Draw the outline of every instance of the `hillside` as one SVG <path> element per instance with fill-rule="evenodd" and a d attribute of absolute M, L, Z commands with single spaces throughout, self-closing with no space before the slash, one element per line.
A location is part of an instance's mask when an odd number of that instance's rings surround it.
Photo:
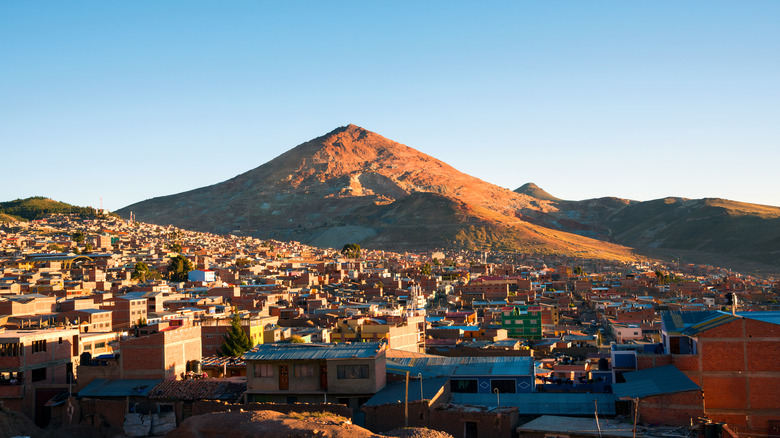
<path fill-rule="evenodd" d="M 47 215 L 56 213 L 71 214 L 79 214 L 85 216 L 94 216 L 95 212 L 93 208 L 75 206 L 43 197 L 32 197 L 24 199 L 17 199 L 12 201 L 0 202 L 0 221 L 3 221 L 4 215 L 17 220 L 34 220 L 39 219 Z"/>
<path fill-rule="evenodd" d="M 322 246 L 339 247 L 348 242 L 356 242 L 368 247 L 402 249 L 453 248 L 507 249 L 546 253 L 557 251 L 569 255 L 585 253 L 623 260 L 636 258 L 630 249 L 557 230 L 546 229 L 526 220 L 523 212 L 555 213 L 557 209 L 551 202 L 508 190 L 462 173 L 443 162 L 411 148 L 354 125 L 349 125 L 298 146 L 263 165 L 221 183 L 179 194 L 155 198 L 128 206 L 117 212 L 126 218 L 132 211 L 138 220 L 218 233 L 242 233 L 264 238 L 295 240 Z"/>
<path fill-rule="evenodd" d="M 663 256 L 677 258 L 685 257 L 688 261 L 734 267 L 777 271 L 780 264 L 780 208 L 714 198 L 700 199 L 689 199 L 672 197 L 642 202 L 607 197 L 580 201 L 552 201 L 553 213 L 529 212 L 528 220 L 542 226 L 579 234 L 634 248 L 639 252 L 654 257 Z M 537 186 L 528 183 L 523 191 L 547 198 L 546 192 Z"/>

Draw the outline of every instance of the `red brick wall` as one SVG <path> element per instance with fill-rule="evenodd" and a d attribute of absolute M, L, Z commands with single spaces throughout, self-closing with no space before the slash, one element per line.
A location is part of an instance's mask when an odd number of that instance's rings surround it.
<path fill-rule="evenodd" d="M 703 388 L 705 413 L 711 420 L 728 423 L 741 434 L 768 434 L 770 420 L 780 420 L 780 325 L 749 319 L 738 319 L 700 333 L 698 337 L 699 355 L 673 355 L 674 364 Z M 697 364 L 701 359 L 701 369 Z"/>
<path fill-rule="evenodd" d="M 699 348 L 702 364 L 702 371 L 745 371 L 745 359 L 743 342 L 714 341 L 709 340 L 702 340 L 699 344 Z"/>
<path fill-rule="evenodd" d="M 641 421 L 645 423 L 678 426 L 689 426 L 692 418 L 694 423 L 698 422 L 698 418 L 704 415 L 702 392 L 698 390 L 678 393 L 647 397 L 640 400 L 639 413 L 641 417 Z"/>
<path fill-rule="evenodd" d="M 658 367 L 672 364 L 672 355 L 645 354 L 637 355 L 637 370 Z"/>

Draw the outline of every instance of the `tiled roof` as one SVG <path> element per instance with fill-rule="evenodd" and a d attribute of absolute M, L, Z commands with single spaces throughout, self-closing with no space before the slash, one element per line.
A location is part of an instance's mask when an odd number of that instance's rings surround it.
<path fill-rule="evenodd" d="M 230 367 L 245 367 L 246 365 L 244 361 L 241 357 L 230 357 L 210 356 L 208 357 L 203 357 L 201 363 L 202 366 L 216 367 L 220 367 L 225 364 Z"/>
<path fill-rule="evenodd" d="M 198 400 L 237 400 L 247 389 L 246 382 L 238 382 L 226 380 L 208 380 L 167 380 L 160 383 L 153 388 L 149 393 L 149 399 Z"/>
<path fill-rule="evenodd" d="M 386 344 L 377 342 L 362 342 L 358 343 L 339 343 L 273 344 L 259 344 L 243 356 L 243 360 L 305 360 L 328 359 L 372 358 L 385 349 Z"/>

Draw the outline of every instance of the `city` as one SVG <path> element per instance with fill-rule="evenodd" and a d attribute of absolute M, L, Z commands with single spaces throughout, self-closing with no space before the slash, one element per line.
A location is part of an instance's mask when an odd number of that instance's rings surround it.
<path fill-rule="evenodd" d="M 235 409 L 283 412 L 327 411 L 376 433 L 404 427 L 422 427 L 465 437 L 561 435 L 574 436 L 616 436 L 667 434 L 694 436 L 715 427 L 723 434 L 771 434 L 778 427 L 780 374 L 780 283 L 708 266 L 650 262 L 626 262 L 486 251 L 434 251 L 396 253 L 365 249 L 353 243 L 336 250 L 238 235 L 217 235 L 143 223 L 100 212 L 93 216 L 54 214 L 28 222 L 8 222 L 0 228 L 3 274 L 0 283 L 0 402 L 5 410 L 21 411 L 43 429 L 88 427 L 135 436 L 161 435 L 173 431 L 190 417 Z"/>

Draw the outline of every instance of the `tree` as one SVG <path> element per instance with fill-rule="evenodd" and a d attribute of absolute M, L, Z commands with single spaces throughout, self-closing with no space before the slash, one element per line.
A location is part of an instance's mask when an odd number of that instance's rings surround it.
<path fill-rule="evenodd" d="M 93 246 L 89 243 L 88 242 L 85 246 L 84 253 L 88 253 L 92 251 L 93 250 Z"/>
<path fill-rule="evenodd" d="M 235 261 L 235 265 L 239 268 L 242 268 L 247 267 L 252 265 L 252 263 L 249 259 L 245 258 L 240 258 Z"/>
<path fill-rule="evenodd" d="M 575 275 L 581 276 L 585 274 L 584 273 L 583 270 L 581 266 L 576 266 L 573 271 Z"/>
<path fill-rule="evenodd" d="M 359 244 L 353 243 L 345 244 L 341 251 L 342 254 L 348 258 L 361 258 L 361 248 Z"/>
<path fill-rule="evenodd" d="M 289 342 L 292 343 L 305 343 L 305 340 L 299 335 L 292 335 Z"/>
<path fill-rule="evenodd" d="M 242 355 L 252 348 L 252 343 L 241 326 L 241 320 L 239 315 L 234 312 L 230 322 L 230 326 L 222 344 L 218 351 L 218 356 L 228 356 L 237 357 Z"/>
<path fill-rule="evenodd" d="M 175 257 L 171 258 L 167 271 L 167 276 L 170 281 L 180 282 L 187 281 L 188 277 L 188 273 L 194 269 L 192 262 L 182 255 L 178 255 Z"/>
<path fill-rule="evenodd" d="M 85 240 L 85 236 L 83 232 L 81 231 L 75 231 L 71 236 L 73 241 L 77 243 L 81 243 Z"/>
<path fill-rule="evenodd" d="M 421 268 L 421 275 L 428 276 L 432 275 L 431 265 L 430 264 L 426 262 Z"/>
<path fill-rule="evenodd" d="M 170 245 L 170 248 L 173 252 L 180 253 L 182 252 L 182 245 L 178 243 L 174 243 Z"/>
<path fill-rule="evenodd" d="M 131 275 L 131 279 L 136 279 L 142 282 L 146 281 L 147 277 L 149 277 L 150 271 L 147 264 L 143 262 L 139 262 L 135 264 L 133 273 Z"/>

